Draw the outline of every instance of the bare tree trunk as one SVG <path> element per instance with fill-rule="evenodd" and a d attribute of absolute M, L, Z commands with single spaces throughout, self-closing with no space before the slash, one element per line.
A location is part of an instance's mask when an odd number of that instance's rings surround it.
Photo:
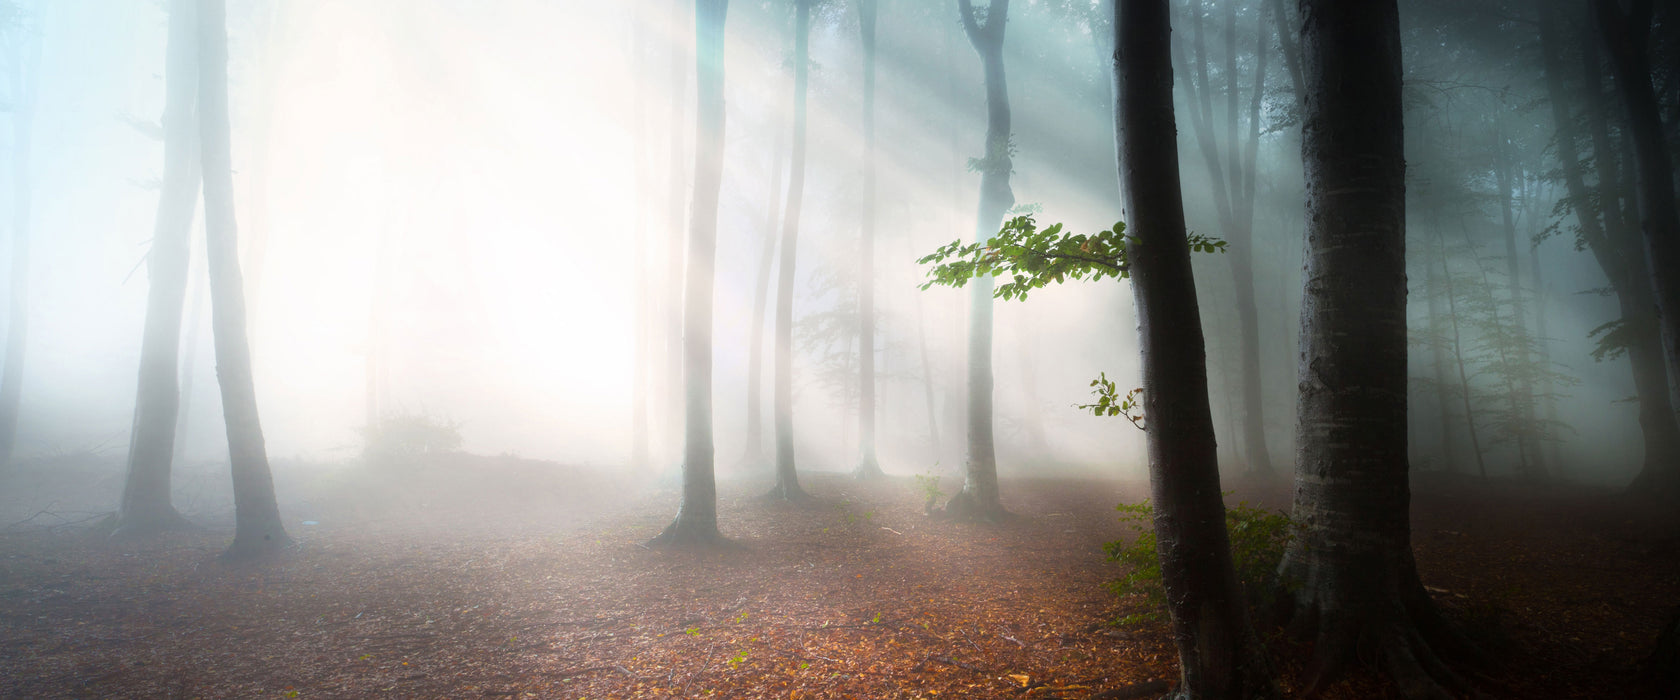
<path fill-rule="evenodd" d="M 859 457 L 853 476 L 862 479 L 876 478 L 883 475 L 876 453 L 876 404 L 874 296 L 874 250 L 876 187 L 874 107 L 875 88 L 877 0 L 858 0 L 863 61 L 863 105 L 862 126 L 864 145 L 864 167 L 859 260 Z"/>
<path fill-rule="evenodd" d="M 1173 697 L 1185 700 L 1278 697 L 1279 693 L 1249 618 L 1229 553 L 1207 379 L 1206 355 L 1184 220 L 1176 138 L 1167 0 L 1117 0 L 1114 18 L 1115 129 L 1123 199 L 1129 203 L 1130 231 L 1136 232 L 1127 249 L 1138 320 L 1155 531 L 1163 581 L 1180 661 L 1181 683 Z"/>
<path fill-rule="evenodd" d="M 959 517 L 995 520 L 1007 515 L 999 498 L 994 433 L 992 354 L 993 313 L 992 280 L 982 276 L 971 283 L 968 343 L 968 438 L 964 487 L 946 504 L 945 512 Z M 971 0 L 958 0 L 959 13 L 966 33 L 982 62 L 987 96 L 987 135 L 976 224 L 976 240 L 985 241 L 997 234 L 1005 215 L 1015 202 L 1009 182 L 1012 167 L 1011 118 L 1002 51 L 1008 17 L 1009 0 L 990 0 L 983 24 L 977 18 Z"/>
<path fill-rule="evenodd" d="M 200 181 L 194 107 L 197 84 L 197 23 L 192 0 L 171 0 L 166 55 L 166 103 L 162 121 L 164 133 L 164 173 L 147 265 L 149 281 L 146 322 L 143 333 L 135 411 L 130 438 L 125 485 L 112 532 L 121 534 L 146 535 L 189 526 L 171 504 L 170 484 L 180 398 L 178 360 L 184 299 L 187 287 L 194 213 Z"/>
<path fill-rule="evenodd" d="M 1456 298 L 1443 237 L 1437 224 L 1433 229 L 1436 235 L 1438 255 L 1441 263 L 1442 275 L 1452 333 L 1452 345 L 1460 386 L 1460 396 L 1465 419 L 1466 430 L 1479 475 L 1483 480 L 1487 479 L 1487 474 L 1484 455 L 1481 449 L 1474 416 L 1471 387 L 1469 383 L 1458 319 L 1456 311 Z"/>
<path fill-rule="evenodd" d="M 33 74 L 39 55 L 39 44 L 23 37 L 20 32 L 13 42 L 12 70 L 13 174 L 12 238 L 7 336 L 3 363 L 0 367 L 0 466 L 8 464 L 14 455 L 20 410 L 23 373 L 27 345 L 31 207 L 32 198 L 31 153 L 37 75 Z"/>
<path fill-rule="evenodd" d="M 1512 419 L 1523 422 L 1515 437 L 1518 451 L 1518 472 L 1530 480 L 1543 480 L 1547 476 L 1536 442 L 1532 364 L 1527 348 L 1528 332 L 1520 282 L 1519 266 L 1512 175 L 1515 166 L 1510 159 L 1510 146 L 1501 129 L 1497 129 L 1495 143 L 1495 181 L 1500 190 L 1500 197 L 1510 303 L 1512 307 L 1512 324 L 1515 335 L 1524 345 L 1512 349 L 1515 355 L 1507 360 L 1516 372 L 1511 388 L 1514 406 Z"/>
<path fill-rule="evenodd" d="M 1307 249 L 1302 312 L 1297 474 L 1293 518 L 1296 530 L 1281 567 L 1285 600 L 1296 630 L 1314 639 L 1315 661 L 1307 695 L 1321 692 L 1361 650 L 1382 666 L 1407 698 L 1446 698 L 1469 689 L 1441 660 L 1476 656 L 1445 624 L 1419 580 L 1410 542 L 1407 425 L 1405 194 L 1399 17 L 1396 0 L 1300 0 L 1301 45 L 1306 92 L 1302 155 L 1307 188 Z"/>
<path fill-rule="evenodd" d="M 1664 354 L 1671 381 L 1680 371 L 1680 208 L 1676 202 L 1672 163 L 1650 74 L 1648 50 L 1652 5 L 1651 1 L 1634 2 L 1632 11 L 1624 14 L 1619 3 L 1593 2 L 1600 30 L 1611 57 L 1610 63 L 1617 88 L 1626 109 L 1638 170 L 1637 180 L 1648 275 L 1658 311 Z M 1680 493 L 1680 480 L 1671 471 L 1656 485 L 1669 494 Z"/>
<path fill-rule="evenodd" d="M 183 323 L 185 328 L 179 373 L 179 406 L 176 423 L 172 464 L 182 464 L 190 439 L 192 422 L 191 413 L 194 396 L 194 388 L 205 298 L 207 294 L 205 266 L 201 263 L 195 268 L 189 262 L 189 299 Z M 199 231 L 189 233 L 189 238 L 203 231 L 201 225 Z M 200 188 L 196 184 L 193 188 L 196 192 Z M 197 169 L 197 158 L 192 162 Z"/>
<path fill-rule="evenodd" d="M 724 87 L 724 30 L 728 0 L 695 0 L 697 121 L 694 185 L 690 222 L 684 335 L 685 432 L 682 502 L 675 520 L 650 544 L 685 547 L 725 545 L 717 527 L 714 437 L 712 415 L 712 333 L 717 219 L 723 162 L 725 118 Z"/>
<path fill-rule="evenodd" d="M 786 135 L 778 118 L 775 125 L 776 139 L 771 161 L 772 177 L 768 200 L 769 207 L 763 229 L 763 243 L 757 271 L 749 344 L 747 372 L 746 423 L 746 440 L 741 462 L 744 467 L 757 468 L 764 465 L 762 417 L 763 339 L 769 285 L 776 254 L 780 209 L 784 195 L 783 179 L 786 150 Z M 786 34 L 784 45 L 791 50 L 792 34 Z"/>
<path fill-rule="evenodd" d="M 229 446 L 236 514 L 236 535 L 224 556 L 234 558 L 261 555 L 291 544 L 280 518 L 258 413 L 246 328 L 244 293 L 238 259 L 227 91 L 227 45 L 225 0 L 199 0 L 199 90 L 198 95 L 208 259 L 216 356 Z"/>
<path fill-rule="evenodd" d="M 1448 319 L 1444 307 L 1442 275 L 1437 269 L 1436 263 L 1439 258 L 1443 271 L 1445 264 L 1444 255 L 1437 246 L 1426 246 L 1426 281 L 1425 285 L 1428 309 L 1428 325 L 1440 424 L 1440 451 L 1444 471 L 1459 472 L 1452 438 L 1452 415 L 1447 368 L 1448 362 L 1446 333 L 1443 325 L 1450 323 L 1456 324 L 1456 318 Z"/>
<path fill-rule="evenodd" d="M 792 312 L 798 236 L 805 176 L 810 13 L 812 0 L 797 0 L 794 34 L 795 47 L 794 56 L 793 134 L 788 193 L 783 224 L 776 310 L 776 351 L 774 385 L 776 445 L 776 484 L 768 496 L 775 499 L 801 501 L 809 498 L 798 484 L 792 416 Z"/>

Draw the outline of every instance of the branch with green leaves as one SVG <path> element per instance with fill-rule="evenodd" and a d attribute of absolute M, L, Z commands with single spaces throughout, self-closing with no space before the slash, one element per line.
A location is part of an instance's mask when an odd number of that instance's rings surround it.
<path fill-rule="evenodd" d="M 1116 385 L 1112 380 L 1107 380 L 1105 372 L 1100 374 L 1098 379 L 1091 381 L 1092 393 L 1097 399 L 1097 403 L 1087 404 L 1077 404 L 1073 407 L 1082 411 L 1090 411 L 1096 416 L 1102 417 L 1123 416 L 1140 430 L 1146 430 L 1141 404 L 1143 389 L 1139 387 L 1131 389 L 1122 396 L 1118 392 Z"/>

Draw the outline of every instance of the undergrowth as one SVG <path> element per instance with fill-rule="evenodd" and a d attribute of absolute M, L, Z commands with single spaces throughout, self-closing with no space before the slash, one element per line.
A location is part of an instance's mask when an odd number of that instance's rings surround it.
<path fill-rule="evenodd" d="M 1106 588 L 1123 599 L 1137 599 L 1143 611 L 1126 614 L 1116 620 L 1115 625 L 1128 625 L 1146 621 L 1158 621 L 1165 618 L 1165 596 L 1156 545 L 1157 539 L 1152 525 L 1153 506 L 1147 501 L 1137 503 L 1123 503 L 1117 506 L 1121 522 L 1128 524 L 1137 534 L 1131 541 L 1120 540 L 1104 543 L 1104 549 L 1110 559 L 1124 566 L 1127 572 L 1119 579 L 1106 584 Z M 1226 508 L 1226 523 L 1234 568 L 1247 600 L 1252 605 L 1258 602 L 1258 597 L 1274 583 L 1277 569 L 1290 537 L 1292 522 L 1286 513 L 1241 504 Z"/>

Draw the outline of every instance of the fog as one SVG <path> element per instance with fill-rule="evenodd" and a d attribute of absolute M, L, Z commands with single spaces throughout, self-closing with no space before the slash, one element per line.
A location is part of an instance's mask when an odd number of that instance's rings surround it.
<path fill-rule="evenodd" d="M 629 474 L 634 376 L 647 373 L 654 472 L 676 467 L 681 416 L 670 262 L 683 235 L 693 155 L 692 22 L 628 3 L 424 0 L 345 2 L 237 0 L 229 5 L 234 182 L 258 401 L 269 453 L 283 463 L 352 464 L 361 458 L 368 416 L 425 415 L 457 424 L 465 452 L 514 455 Z M 121 456 L 131 425 L 162 144 L 144 132 L 162 110 L 166 17 L 159 4 L 58 0 L 23 5 L 27 18 L 7 35 L 34 86 L 27 347 L 15 460 L 87 451 Z M 1425 251 L 1440 228 L 1452 235 L 1454 275 L 1486 267 L 1501 290 L 1505 256 L 1487 156 L 1470 152 L 1496 115 L 1524 167 L 1517 223 L 1530 330 L 1544 298 L 1545 343 L 1560 382 L 1546 450 L 1560 479 L 1622 484 L 1639 468 L 1637 408 L 1625 359 L 1593 360 L 1589 332 L 1619 315 L 1595 261 L 1573 241 L 1574 214 L 1553 208 L 1562 193 L 1547 156 L 1552 127 L 1531 37 L 1500 17 L 1423 1 L 1404 6 L 1415 325 L 1426 335 Z M 984 90 L 974 53 L 945 3 L 886 2 L 881 11 L 878 96 L 877 370 L 881 464 L 897 475 L 952 470 L 962 463 L 967 292 L 917 288 L 927 271 L 915 259 L 973 230 L 979 177 L 964 166 L 984 148 Z M 858 18 L 846 5 L 826 5 L 813 19 L 809 155 L 795 299 L 794 417 L 802 469 L 848 470 L 857 458 L 855 322 L 861 155 Z M 1111 281 L 1046 288 L 1024 302 L 997 302 L 994 358 L 1000 469 L 1013 475 L 1076 471 L 1142 477 L 1143 434 L 1122 421 L 1079 412 L 1099 371 L 1126 387 L 1137 385 L 1136 339 L 1128 285 Z M 717 258 L 714 407 L 719 470 L 743 473 L 746 364 L 757 263 L 771 225 L 771 179 L 785 153 L 790 107 L 790 11 L 783 3 L 734 2 L 727 26 L 727 124 Z M 1116 190 L 1103 17 L 1064 3 L 1023 1 L 1011 17 L 1006 53 L 1015 123 L 1014 198 L 1073 230 L 1099 230 L 1123 218 Z M 1274 463 L 1286 472 L 1292 456 L 1303 198 L 1298 124 L 1284 61 L 1272 57 L 1260 112 L 1253 256 L 1266 441 Z M 184 461 L 211 464 L 227 459 L 204 286 L 202 213 L 196 218 L 182 357 Z M 1222 463 L 1240 464 L 1239 342 L 1231 252 L 1196 259 Z M 1413 464 L 1419 471 L 1445 467 L 1428 342 L 1413 342 Z M 1222 237 L 1221 226 L 1181 89 L 1180 147 L 1190 228 Z M 1212 11 L 1206 26 L 1215 117 L 1223 117 L 1225 23 Z M 1247 8 L 1236 30 L 1245 114 L 1259 8 Z M 1513 445 L 1483 436 L 1487 471 L 1512 473 Z M 1474 391 L 1501 391 L 1481 359 L 1467 370 Z M 651 313 L 639 328 L 636 297 L 641 264 Z M 939 445 L 933 446 L 923 378 L 930 374 Z M 16 173 L 5 175 L 6 207 L 17 209 Z M 1461 345 L 1472 347 L 1483 330 L 1464 328 Z M 650 341 L 638 367 L 637 333 Z M 1544 283 L 1528 278 L 1534 254 Z"/>

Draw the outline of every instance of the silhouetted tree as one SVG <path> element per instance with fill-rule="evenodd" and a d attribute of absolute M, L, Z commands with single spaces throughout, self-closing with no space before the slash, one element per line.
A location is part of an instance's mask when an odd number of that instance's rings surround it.
<path fill-rule="evenodd" d="M 724 88 L 724 28 L 729 0 L 695 0 L 695 14 L 697 110 L 696 153 L 688 251 L 684 317 L 684 350 L 685 420 L 682 500 L 675 520 L 651 544 L 682 547 L 713 546 L 724 542 L 717 525 L 712 408 L 712 336 L 714 271 L 718 206 L 723 164 L 725 117 Z"/>
<path fill-rule="evenodd" d="M 862 121 L 864 165 L 859 254 L 858 325 L 859 349 L 859 460 L 853 475 L 859 478 L 875 478 L 883 475 L 876 453 L 875 397 L 876 393 L 875 350 L 874 272 L 875 195 L 876 185 L 874 104 L 875 94 L 876 37 L 877 0 L 857 0 L 863 60 L 863 108 Z"/>
<path fill-rule="evenodd" d="M 146 319 L 141 346 L 139 378 L 127 463 L 125 486 L 114 526 L 117 533 L 147 534 L 188 525 L 171 504 L 170 484 L 180 398 L 178 360 L 184 300 L 188 281 L 192 226 L 200 182 L 194 110 L 197 81 L 197 26 L 193 0 L 170 0 L 165 79 L 166 102 L 162 118 L 164 158 L 163 178 L 147 265 L 149 285 Z"/>
<path fill-rule="evenodd" d="M 793 301 L 799 222 L 803 198 L 807 141 L 807 100 L 809 73 L 809 31 L 812 0 L 796 0 L 794 35 L 793 136 L 787 201 L 783 221 L 776 309 L 776 351 L 774 385 L 774 401 L 776 444 L 776 483 L 769 495 L 773 498 L 794 501 L 808 498 L 798 483 L 792 415 L 792 363 Z"/>
<path fill-rule="evenodd" d="M 216 360 L 229 448 L 236 513 L 236 534 L 225 555 L 236 558 L 265 554 L 290 544 L 279 514 L 258 411 L 247 335 L 244 293 L 238 258 L 227 84 L 227 44 L 225 0 L 199 0 L 198 97 L 208 261 Z"/>
<path fill-rule="evenodd" d="M 774 265 L 783 192 L 784 158 L 787 154 L 786 133 L 780 127 L 780 118 L 775 123 L 776 140 L 771 160 L 771 175 L 766 218 L 763 227 L 763 235 L 754 291 L 752 316 L 750 321 L 746 400 L 746 437 L 741 464 L 753 468 L 760 467 L 764 461 L 762 419 L 762 369 L 764 321 L 771 275 Z M 783 55 L 791 48 L 792 34 L 784 34 Z"/>

